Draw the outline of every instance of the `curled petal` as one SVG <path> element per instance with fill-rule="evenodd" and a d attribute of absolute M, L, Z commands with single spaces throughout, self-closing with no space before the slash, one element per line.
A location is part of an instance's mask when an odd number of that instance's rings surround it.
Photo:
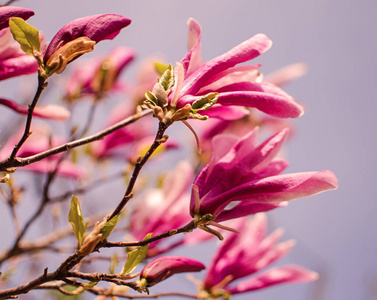
<path fill-rule="evenodd" d="M 193 95 L 200 90 L 201 87 L 205 86 L 207 81 L 213 76 L 218 73 L 228 69 L 236 65 L 250 60 L 264 53 L 271 47 L 272 43 L 270 39 L 263 34 L 258 34 L 240 44 L 224 54 L 217 57 L 205 63 L 185 81 L 185 85 L 181 92 L 181 96 L 188 94 Z"/>
<path fill-rule="evenodd" d="M 0 30 L 9 27 L 9 19 L 14 17 L 18 17 L 24 19 L 22 20 L 26 20 L 28 19 L 35 14 L 34 13 L 34 12 L 28 9 L 20 7 L 6 6 L 2 6 L 4 7 L 0 7 Z"/>
<path fill-rule="evenodd" d="M 147 264 L 141 272 L 140 278 L 146 280 L 147 284 L 146 286 L 152 286 L 160 282 L 173 275 L 178 273 L 189 272 L 197 272 L 206 268 L 201 262 L 186 257 L 172 256 L 169 257 L 162 257 L 155 259 L 151 262 Z"/>
<path fill-rule="evenodd" d="M 232 294 L 236 294 L 256 290 L 264 288 L 278 284 L 287 283 L 310 282 L 318 279 L 318 275 L 317 273 L 298 266 L 292 265 L 288 265 L 282 267 L 274 268 L 260 274 L 240 283 L 235 287 L 226 287 L 225 289 Z"/>
<path fill-rule="evenodd" d="M 72 21 L 68 23 L 59 30 L 50 43 L 44 56 L 44 62 L 47 62 L 48 60 L 56 50 L 67 43 L 80 37 L 86 37 L 97 43 L 105 39 L 113 39 L 119 32 L 123 28 L 127 26 L 131 23 L 131 20 L 120 15 L 114 14 L 105 14 L 103 15 L 96 15 L 80 18 Z"/>
<path fill-rule="evenodd" d="M 55 105 L 40 105 L 35 108 L 33 114 L 34 116 L 46 119 L 50 119 L 58 121 L 63 121 L 67 120 L 70 116 L 70 112 L 65 108 L 61 106 Z M 17 103 L 6 99 L 1 99 L 0 97 L 0 104 L 6 106 L 11 109 L 21 114 L 27 115 L 28 113 L 28 108 Z"/>
<path fill-rule="evenodd" d="M 0 61 L 0 80 L 4 80 L 13 77 L 22 75 L 31 74 L 37 72 L 38 68 L 38 64 L 35 58 L 29 55 L 23 55 L 14 57 L 3 60 Z"/>

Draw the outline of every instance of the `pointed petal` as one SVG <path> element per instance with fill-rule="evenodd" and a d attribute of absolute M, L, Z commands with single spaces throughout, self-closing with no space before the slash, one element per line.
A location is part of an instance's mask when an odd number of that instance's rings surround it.
<path fill-rule="evenodd" d="M 317 273 L 298 266 L 292 265 L 285 266 L 271 269 L 257 276 L 252 277 L 248 280 L 242 282 L 235 287 L 232 288 L 228 287 L 224 288 L 231 294 L 236 294 L 264 288 L 278 284 L 287 283 L 308 282 L 316 280 L 318 277 Z"/>
<path fill-rule="evenodd" d="M 187 23 L 189 30 L 187 45 L 189 52 L 185 56 L 180 62 L 183 66 L 184 72 L 187 76 L 199 68 L 202 63 L 202 60 L 200 55 L 201 43 L 201 28 L 198 22 L 194 18 L 190 18 Z"/>
<path fill-rule="evenodd" d="M 257 34 L 248 40 L 240 44 L 224 54 L 217 57 L 205 63 L 197 70 L 185 81 L 185 85 L 181 91 L 181 96 L 188 94 L 195 95 L 206 83 L 210 78 L 216 74 L 232 67 L 236 65 L 250 60 L 260 55 L 268 50 L 272 44 L 268 37 L 263 34 Z"/>
<path fill-rule="evenodd" d="M 286 118 L 295 118 L 301 116 L 303 113 L 303 108 L 298 104 L 291 99 L 287 99 L 286 97 L 276 95 L 263 92 L 245 91 L 238 91 L 234 92 L 228 92 L 220 93 L 217 103 L 224 105 L 235 105 L 249 107 L 253 107 L 265 113 L 275 117 Z"/>
<path fill-rule="evenodd" d="M 34 12 L 28 9 L 20 7 L 8 6 L 3 6 L 1 7 L 0 8 L 0 30 L 9 27 L 9 19 L 14 17 L 18 17 L 24 19 L 22 20 L 26 20 L 28 19 L 35 14 L 34 13 Z"/>

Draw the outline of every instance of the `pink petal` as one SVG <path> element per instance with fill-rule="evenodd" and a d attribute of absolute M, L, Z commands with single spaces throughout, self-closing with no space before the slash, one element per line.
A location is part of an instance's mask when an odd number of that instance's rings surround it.
<path fill-rule="evenodd" d="M 287 283 L 308 282 L 316 280 L 318 277 L 317 273 L 298 266 L 292 265 L 285 266 L 271 269 L 257 276 L 252 277 L 248 280 L 242 282 L 235 287 L 228 287 L 224 288 L 231 294 L 236 294 L 264 288 L 278 284 Z"/>
<path fill-rule="evenodd" d="M 9 19 L 13 17 L 19 17 L 25 20 L 29 19 L 30 17 L 34 15 L 34 12 L 28 9 L 20 7 L 8 6 L 3 6 L 1 7 L 0 8 L 0 30 L 9 27 Z"/>
<path fill-rule="evenodd" d="M 305 75 L 307 71 L 307 67 L 306 64 L 302 63 L 295 63 L 297 64 L 292 64 L 277 70 L 272 73 L 269 74 L 264 77 L 264 81 L 269 82 L 273 84 L 278 86 L 282 86 Z"/>
<path fill-rule="evenodd" d="M 36 107 L 33 114 L 34 116 L 46 119 L 50 119 L 58 121 L 64 121 L 70 117 L 70 112 L 65 108 L 61 106 L 55 105 L 41 105 Z M 21 114 L 27 115 L 28 113 L 28 108 L 10 100 L 0 98 L 0 104 L 6 106 L 11 109 Z"/>
<path fill-rule="evenodd" d="M 217 57 L 205 63 L 197 70 L 185 81 L 185 85 L 181 91 L 181 96 L 188 94 L 195 95 L 206 83 L 211 77 L 218 73 L 228 69 L 236 65 L 250 60 L 264 53 L 271 47 L 272 43 L 265 34 L 258 34 L 248 40 L 240 44 L 224 54 Z"/>
<path fill-rule="evenodd" d="M 200 55 L 201 41 L 201 28 L 198 22 L 192 18 L 190 18 L 187 23 L 189 27 L 189 33 L 188 37 L 187 46 L 189 51 L 186 55 L 180 62 L 182 64 L 185 71 L 185 75 L 189 76 L 192 73 L 199 68 L 202 63 L 202 60 Z"/>
<path fill-rule="evenodd" d="M 244 91 L 237 91 L 235 92 L 225 92 L 219 94 L 218 103 L 224 105 L 234 105 L 257 108 L 259 110 L 272 116 L 283 118 L 295 118 L 301 116 L 303 113 L 303 108 L 298 104 L 290 99 L 287 99 L 286 97 L 269 94 L 264 92 Z"/>
<path fill-rule="evenodd" d="M 142 279 L 146 279 L 148 286 L 152 286 L 162 281 L 175 274 L 185 272 L 197 272 L 202 270 L 206 267 L 200 262 L 186 257 L 172 256 L 168 256 L 155 259 L 151 262 L 147 264 L 141 272 L 140 277 Z"/>
<path fill-rule="evenodd" d="M 58 175 L 69 178 L 76 179 L 82 178 L 85 174 L 84 170 L 79 166 L 68 161 L 64 161 L 59 164 L 59 165 L 57 173 Z M 58 161 L 57 159 L 50 159 L 46 160 L 43 160 L 24 167 L 20 170 L 30 171 L 40 173 L 49 173 L 54 171 Z"/>
<path fill-rule="evenodd" d="M 4 80 L 9 78 L 18 76 L 22 75 L 31 74 L 37 72 L 38 68 L 38 64 L 35 58 L 29 55 L 23 55 L 21 56 L 15 57 L 3 60 L 0 60 L 0 80 Z"/>
<path fill-rule="evenodd" d="M 243 107 L 233 106 L 224 106 L 215 104 L 215 105 L 210 108 L 210 109 L 203 111 L 198 111 L 199 114 L 208 116 L 211 118 L 216 118 L 224 120 L 237 120 L 242 118 L 246 116 L 251 112 Z"/>

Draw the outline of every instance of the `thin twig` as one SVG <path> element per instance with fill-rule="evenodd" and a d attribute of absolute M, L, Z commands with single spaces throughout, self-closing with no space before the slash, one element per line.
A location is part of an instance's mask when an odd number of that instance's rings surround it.
<path fill-rule="evenodd" d="M 41 160 L 54 155 L 68 150 L 74 148 L 99 140 L 117 130 L 128 125 L 149 114 L 153 111 L 149 110 L 145 110 L 141 112 L 131 116 L 97 133 L 87 137 L 76 140 L 34 155 L 24 158 L 16 158 L 15 160 L 7 159 L 0 162 L 0 171 L 5 171 L 9 168 L 25 166 Z"/>
<path fill-rule="evenodd" d="M 127 188 L 123 198 L 119 204 L 113 212 L 107 219 L 110 220 L 121 212 L 124 207 L 132 197 L 132 192 L 138 176 L 142 168 L 154 152 L 162 143 L 166 142 L 166 139 L 164 139 L 164 134 L 166 130 L 170 125 L 163 122 L 159 122 L 159 127 L 156 135 L 154 141 L 144 156 L 137 160 Z"/>

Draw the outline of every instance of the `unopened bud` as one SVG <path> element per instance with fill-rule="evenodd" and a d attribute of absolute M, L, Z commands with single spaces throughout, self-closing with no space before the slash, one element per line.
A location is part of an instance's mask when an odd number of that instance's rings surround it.
<path fill-rule="evenodd" d="M 188 117 L 191 110 L 191 106 L 190 104 L 186 104 L 185 106 L 179 109 L 173 114 L 172 119 L 174 121 L 183 120 L 181 119 L 186 119 Z"/>
<path fill-rule="evenodd" d="M 158 120 L 162 122 L 164 118 L 164 114 L 163 109 L 159 106 L 155 106 L 154 108 L 153 106 L 153 111 L 154 115 Z"/>

